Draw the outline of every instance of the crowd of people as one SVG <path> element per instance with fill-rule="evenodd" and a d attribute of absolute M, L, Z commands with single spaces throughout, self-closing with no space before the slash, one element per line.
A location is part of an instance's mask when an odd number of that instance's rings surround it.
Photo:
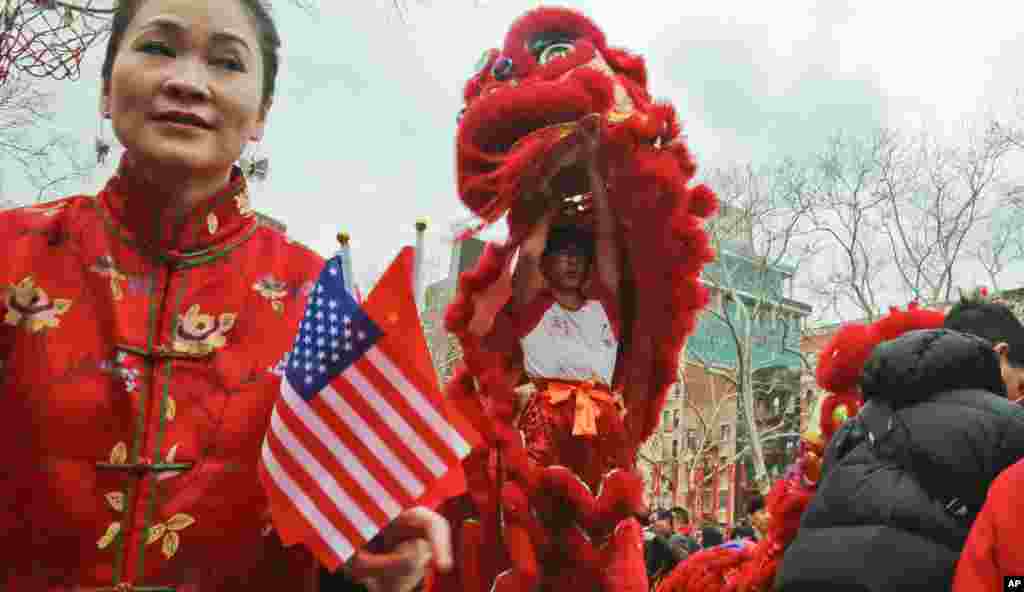
<path fill-rule="evenodd" d="M 762 538 L 756 525 L 763 524 L 766 517 L 764 496 L 754 494 L 748 502 L 745 516 L 734 525 L 728 526 L 712 522 L 704 522 L 699 526 L 694 526 L 686 509 L 678 506 L 670 509 L 653 511 L 648 518 L 648 525 L 644 530 L 644 552 L 645 566 L 650 586 L 654 590 L 662 578 L 690 556 L 704 549 L 712 549 L 723 545 L 738 549 L 751 545 Z"/>

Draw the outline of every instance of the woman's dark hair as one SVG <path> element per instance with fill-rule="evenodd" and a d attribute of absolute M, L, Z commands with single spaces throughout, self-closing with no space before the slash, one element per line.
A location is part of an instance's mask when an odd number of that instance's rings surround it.
<path fill-rule="evenodd" d="M 236 0 L 248 11 L 253 20 L 259 35 L 259 44 L 263 59 L 262 104 L 263 109 L 268 108 L 275 91 L 276 78 L 279 68 L 279 58 L 278 51 L 281 45 L 281 38 L 268 6 L 264 0 Z M 110 35 L 101 72 L 102 78 L 107 83 L 111 78 L 114 62 L 127 28 L 141 7 L 148 0 L 119 0 L 112 19 Z"/>

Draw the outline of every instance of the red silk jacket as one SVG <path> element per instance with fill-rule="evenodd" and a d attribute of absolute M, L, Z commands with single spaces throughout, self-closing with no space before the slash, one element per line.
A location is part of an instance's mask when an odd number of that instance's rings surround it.
<path fill-rule="evenodd" d="M 1021 485 L 1024 481 L 1024 461 L 1019 461 L 998 475 L 989 490 L 985 503 L 973 525 L 957 565 L 953 586 L 953 592 L 999 592 L 1007 588 L 1003 578 L 1024 576 L 1024 547 L 1020 544 L 1024 531 L 1024 500 L 1021 496 Z"/>
<path fill-rule="evenodd" d="M 5 250 L 0 346 L 3 380 L 0 390 L 0 549 L 0 589 L 26 591 L 144 590 L 209 591 L 311 590 L 316 576 L 313 560 L 302 549 L 285 550 L 268 527 L 265 497 L 257 476 L 257 459 L 279 385 L 279 363 L 291 342 L 322 259 L 261 221 L 251 210 L 245 181 L 236 170 L 230 185 L 198 206 L 174 235 L 169 224 L 157 224 L 146 194 L 135 194 L 123 175 L 115 176 L 97 196 L 80 196 L 0 213 L 0 242 Z"/>

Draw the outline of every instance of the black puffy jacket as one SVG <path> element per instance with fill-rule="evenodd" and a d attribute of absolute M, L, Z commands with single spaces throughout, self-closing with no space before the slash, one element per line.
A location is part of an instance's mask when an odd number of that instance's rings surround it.
<path fill-rule="evenodd" d="M 1006 399 L 997 357 L 986 340 L 941 329 L 912 332 L 878 346 L 865 366 L 862 383 L 866 404 L 859 415 L 839 429 L 829 444 L 819 488 L 802 519 L 799 533 L 785 554 L 776 582 L 782 592 L 833 591 L 950 590 L 956 561 L 974 518 L 997 474 L 1024 456 L 1024 409 Z"/>

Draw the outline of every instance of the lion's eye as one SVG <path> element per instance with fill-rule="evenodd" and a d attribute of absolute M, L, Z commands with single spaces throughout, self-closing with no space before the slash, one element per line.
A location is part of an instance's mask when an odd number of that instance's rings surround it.
<path fill-rule="evenodd" d="M 544 65 L 556 59 L 564 57 L 572 53 L 575 49 L 573 45 L 569 43 L 555 43 L 545 48 L 540 54 L 538 58 L 538 62 L 540 65 Z"/>

